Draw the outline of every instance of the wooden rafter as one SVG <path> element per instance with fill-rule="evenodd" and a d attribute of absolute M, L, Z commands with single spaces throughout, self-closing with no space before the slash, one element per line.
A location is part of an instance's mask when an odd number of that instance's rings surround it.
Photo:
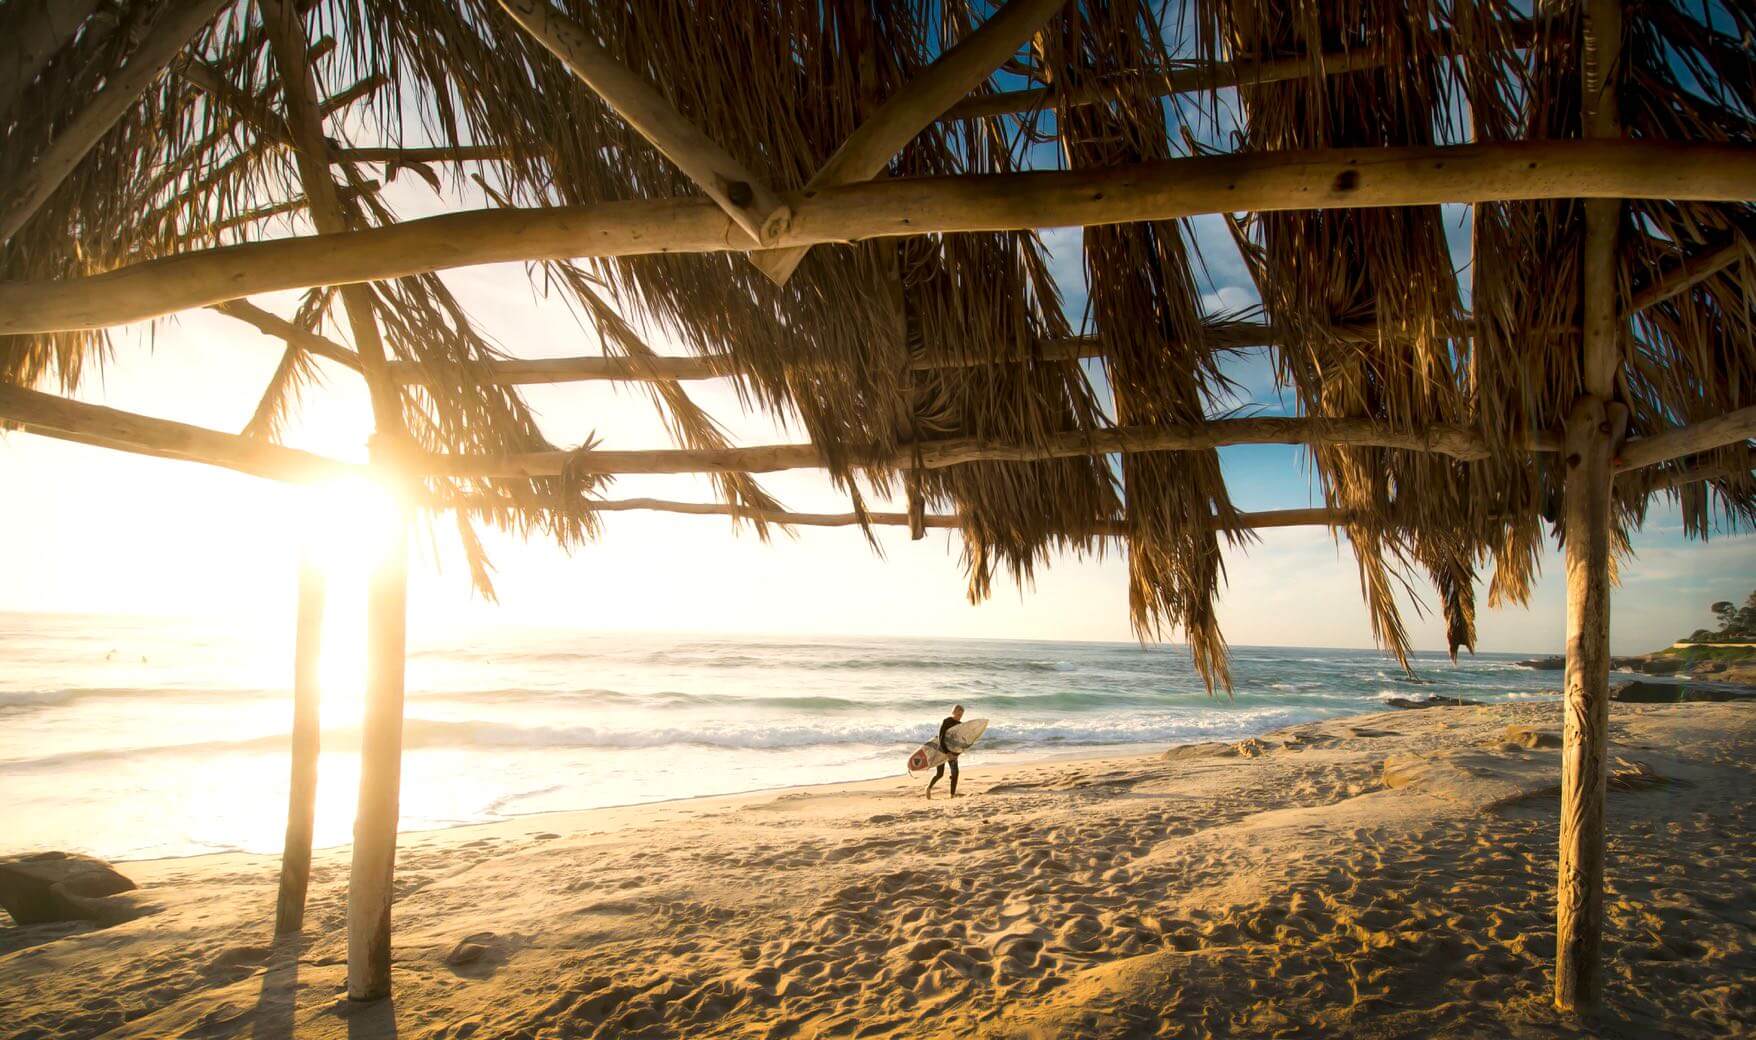
<path fill-rule="evenodd" d="M 1612 464 L 1616 472 L 1641 468 L 1730 445 L 1756 439 L 1756 404 L 1714 418 L 1666 430 L 1658 434 L 1628 442 Z"/>
<path fill-rule="evenodd" d="M 214 305 L 213 310 L 252 325 L 265 334 L 274 336 L 311 353 L 339 363 L 356 371 L 362 371 L 361 359 L 355 352 L 329 339 L 263 309 L 245 300 L 236 300 Z"/>
<path fill-rule="evenodd" d="M 720 503 L 683 502 L 653 498 L 590 501 L 585 508 L 594 512 L 651 511 L 691 515 L 718 515 L 788 526 L 831 527 L 882 526 L 910 527 L 910 515 L 902 512 L 830 513 L 807 513 L 779 510 L 759 510 Z M 1334 526 L 1347 522 L 1343 513 L 1323 508 L 1296 508 L 1239 513 L 1234 530 L 1255 530 L 1309 526 Z M 957 529 L 963 526 L 962 518 L 954 515 L 930 514 L 919 519 L 922 527 L 936 529 Z M 1123 537 L 1127 534 L 1126 525 L 1109 522 L 1091 532 L 1094 536 Z"/>
<path fill-rule="evenodd" d="M 68 399 L 18 387 L 0 386 L 0 419 L 34 434 L 139 454 L 211 465 L 285 482 L 304 483 L 365 476 L 366 468 L 259 439 Z M 772 449 L 731 449 L 716 460 L 700 460 L 702 468 L 688 471 L 677 464 L 679 452 L 601 452 L 590 455 L 601 462 L 617 459 L 661 459 L 665 465 L 622 469 L 618 472 L 702 472 L 710 461 L 724 464 L 743 452 Z M 1648 488 L 1656 492 L 1696 481 L 1719 479 L 1739 473 L 1738 464 L 1718 463 L 1678 470 L 1656 470 Z M 1663 452 L 1638 450 L 1643 441 L 1630 441 L 1630 448 L 1646 467 L 1699 452 L 1697 437 L 1679 436 Z M 1312 512 L 1295 510 L 1253 514 L 1252 528 L 1326 522 Z M 685 504 L 671 511 L 739 515 L 741 507 L 712 504 Z M 775 446 L 785 452 L 780 461 L 822 465 L 820 457 L 812 464 L 803 459 L 810 445 Z M 662 508 L 661 505 L 604 505 L 608 509 Z M 808 520 L 793 521 L 751 514 L 749 518 L 809 524 Z M 1756 460 L 1756 448 L 1747 454 L 1742 473 Z M 453 466 L 434 466 L 434 475 L 451 472 Z M 929 456 L 942 465 L 949 456 Z M 894 514 L 899 523 L 906 523 L 906 514 Z M 1621 472 L 1635 471 L 1625 460 Z M 839 520 L 825 526 L 842 526 Z"/>
<path fill-rule="evenodd" d="M 806 185 L 805 192 L 871 179 L 884 170 L 893 156 L 960 99 L 990 75 L 1046 22 L 1068 0 L 1011 0 L 978 29 L 953 46 L 888 100 L 836 150 Z M 809 249 L 808 245 L 755 253 L 751 261 L 776 283 L 785 284 Z"/>
<path fill-rule="evenodd" d="M 1691 257 L 1658 277 L 1654 282 L 1635 294 L 1629 305 L 1631 311 L 1636 312 L 1646 309 L 1684 292 L 1735 263 L 1741 258 L 1753 256 L 1751 244 L 1741 238 L 1735 238 L 1731 242 L 1697 256 Z"/>
<path fill-rule="evenodd" d="M 1186 158 L 1097 170 L 870 181 L 795 197 L 792 222 L 778 244 L 810 244 L 944 232 L 1016 230 L 1166 219 L 1216 212 L 1369 207 L 1577 196 L 1733 201 L 1756 198 L 1756 147 L 1627 141 L 1556 141 L 1536 143 L 1330 150 Z M 660 253 L 739 251 L 742 234 L 709 202 L 675 199 L 615 202 L 586 207 L 502 208 L 441 215 L 368 230 L 261 242 L 165 258 L 82 279 L 0 284 L 0 334 L 103 328 L 269 291 L 392 278 L 475 264 Z"/>
<path fill-rule="evenodd" d="M 968 439 L 919 442 L 892 453 L 848 452 L 855 465 L 903 469 L 939 469 L 979 461 L 1022 462 L 1121 453 L 1202 450 L 1238 444 L 1319 444 L 1381 447 L 1435 453 L 1465 460 L 1489 458 L 1489 450 L 1479 434 L 1461 427 L 1435 427 L 1419 433 L 1392 430 L 1370 420 L 1285 417 L 1214 420 L 1194 426 L 1125 427 L 1054 434 L 1039 444 L 997 444 Z M 828 462 L 814 443 L 752 446 L 717 450 L 558 451 L 496 456 L 426 455 L 420 468 L 429 474 L 461 478 L 526 478 L 558 476 L 568 472 L 632 474 L 759 472 L 823 468 Z M 1554 435 L 1533 436 L 1525 450 L 1552 453 L 1560 448 Z"/>
<path fill-rule="evenodd" d="M 676 110 L 658 90 L 592 40 L 589 34 L 544 0 L 498 0 L 502 9 L 606 102 L 624 120 L 695 182 L 755 244 L 772 244 L 786 224 L 789 212 L 785 203 L 726 150 Z"/>
<path fill-rule="evenodd" d="M 23 174 L 6 187 L 4 202 L 0 206 L 0 244 L 10 240 L 52 195 L 85 156 L 109 132 L 195 35 L 212 22 L 227 0 L 169 0 L 119 73 L 108 79 L 87 105 L 69 122 Z"/>
<path fill-rule="evenodd" d="M 103 406 L 74 401 L 23 388 L 0 384 L 0 420 L 15 424 L 32 433 L 140 454 L 206 464 L 285 482 L 306 483 L 362 474 L 362 468 L 267 441 L 159 418 L 143 416 Z"/>

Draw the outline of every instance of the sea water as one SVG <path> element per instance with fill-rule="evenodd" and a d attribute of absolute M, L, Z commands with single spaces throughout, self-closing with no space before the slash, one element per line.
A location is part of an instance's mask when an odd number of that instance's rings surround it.
<path fill-rule="evenodd" d="M 505 629 L 425 643 L 412 636 L 408 657 L 401 818 L 403 829 L 431 829 L 491 821 L 514 815 L 899 775 L 909 752 L 931 736 L 954 703 L 992 721 L 982 742 L 965 760 L 965 781 L 979 783 L 982 770 L 1020 757 L 1241 738 L 1297 722 L 1382 710 L 1387 697 L 1456 696 L 1485 701 L 1542 696 L 1560 676 L 1517 667 L 1511 654 L 1416 654 L 1412 676 L 1377 651 L 1233 647 L 1234 696 L 1209 696 L 1182 646 L 1018 641 L 614 634 Z M 118 859 L 186 855 L 219 850 L 277 851 L 282 840 L 287 796 L 291 635 L 184 620 L 0 614 L 0 853 L 58 848 Z M 316 841 L 323 847 L 349 841 L 358 776 L 359 668 L 326 668 Z"/>

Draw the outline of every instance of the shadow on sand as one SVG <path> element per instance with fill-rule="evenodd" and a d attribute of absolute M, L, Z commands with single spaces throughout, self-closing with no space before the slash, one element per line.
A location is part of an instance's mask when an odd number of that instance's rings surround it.
<path fill-rule="evenodd" d="M 310 942 L 303 935 L 278 938 L 268 959 L 253 1017 L 252 1040 L 294 1040 L 297 1034 L 296 1019 L 299 985 L 300 958 Z M 335 1012 L 346 1021 L 348 1040 L 395 1040 L 398 1034 L 394 1001 L 390 999 L 367 1003 L 354 1003 L 341 999 L 336 1002 Z"/>

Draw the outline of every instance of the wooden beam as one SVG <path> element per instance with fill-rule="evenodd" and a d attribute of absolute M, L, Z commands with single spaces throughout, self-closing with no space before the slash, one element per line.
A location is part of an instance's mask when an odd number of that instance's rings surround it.
<path fill-rule="evenodd" d="M 1650 285 L 1635 294 L 1630 303 L 1630 311 L 1639 312 L 1684 292 L 1743 258 L 1752 255 L 1751 245 L 1741 238 L 1735 238 L 1723 246 L 1687 259 L 1661 276 Z"/>
<path fill-rule="evenodd" d="M 759 510 L 721 503 L 682 502 L 653 498 L 631 498 L 618 500 L 599 500 L 588 503 L 586 508 L 593 512 L 651 511 L 693 515 L 719 515 L 789 526 L 838 527 L 860 526 L 861 516 L 854 513 L 804 513 L 780 510 Z M 1234 529 L 1251 530 L 1308 526 L 1335 526 L 1347 523 L 1344 513 L 1323 508 L 1305 508 L 1239 513 L 1239 522 Z M 907 512 L 870 512 L 865 513 L 865 523 L 874 526 L 910 527 L 910 518 Z M 961 516 L 940 514 L 924 516 L 924 527 L 937 529 L 956 529 L 964 525 Z M 1125 523 L 1103 524 L 1092 534 L 1119 539 L 1128 533 Z"/>
<path fill-rule="evenodd" d="M 373 73 L 340 92 L 325 99 L 320 106 L 320 112 L 326 118 L 371 94 L 388 83 L 388 79 L 381 73 Z"/>
<path fill-rule="evenodd" d="M 1564 457 L 1563 526 L 1567 586 L 1566 649 L 1554 1001 L 1559 1010 L 1590 1014 L 1600 1008 L 1605 854 L 1604 809 L 1607 778 L 1610 651 L 1613 449 L 1627 418 L 1626 405 L 1614 400 L 1628 326 L 1618 300 L 1620 202 L 1588 197 L 1583 206 L 1585 230 L 1581 272 L 1583 392 L 1567 421 Z M 1582 130 L 1587 139 L 1620 138 L 1618 101 L 1621 46 L 1624 30 L 1621 0 L 1589 0 L 1583 5 L 1581 78 Z"/>
<path fill-rule="evenodd" d="M 944 52 L 932 64 L 892 96 L 836 150 L 805 186 L 806 194 L 828 187 L 868 180 L 881 173 L 896 154 L 966 94 L 983 82 L 1068 0 L 1010 0 L 975 31 Z M 779 285 L 787 282 L 810 247 L 798 246 L 785 249 L 762 251 L 752 255 L 752 262 Z"/>
<path fill-rule="evenodd" d="M 363 370 L 359 356 L 345 347 L 269 312 L 245 300 L 235 300 L 214 305 L 211 309 L 252 325 L 265 334 L 277 337 L 309 352 L 344 365 L 356 371 Z"/>
<path fill-rule="evenodd" d="M 662 356 L 651 358 L 627 358 L 598 355 L 529 359 L 506 359 L 484 364 L 483 381 L 490 385 L 525 385 L 596 381 L 689 381 L 732 377 L 740 374 L 736 358 L 728 354 L 697 356 Z M 989 357 L 967 354 L 913 357 L 908 366 L 911 371 L 938 371 L 1037 361 L 1064 361 L 1105 357 L 1105 348 L 1099 337 L 1085 336 L 1041 341 L 1034 350 Z M 1209 324 L 1209 341 L 1219 349 L 1236 350 L 1269 346 L 1280 341 L 1271 329 L 1257 322 L 1229 321 Z M 427 378 L 413 365 L 393 362 L 392 371 L 399 382 L 412 386 Z M 1353 337 L 1356 330 L 1337 329 L 1338 336 Z M 800 367 L 809 368 L 811 362 L 802 362 Z M 346 349 L 330 343 L 335 350 Z"/>
<path fill-rule="evenodd" d="M 163 458 L 202 463 L 279 481 L 307 483 L 361 475 L 362 468 L 270 442 L 158 418 L 154 418 L 45 394 L 25 388 L 0 384 L 0 421 L 12 422 L 35 434 Z"/>
<path fill-rule="evenodd" d="M 1629 441 L 1614 462 L 1614 471 L 1619 473 L 1750 440 L 1756 438 L 1756 404 L 1708 420 L 1672 428 L 1649 437 Z"/>
<path fill-rule="evenodd" d="M 211 23 L 228 0 L 168 0 L 122 69 L 107 79 L 99 91 L 22 174 L 8 186 L 4 204 L 0 206 L 0 244 L 9 241 L 28 222 L 99 141 L 108 134 L 194 36 Z"/>
<path fill-rule="evenodd" d="M 1161 97 L 1312 78 L 1314 72 L 1326 77 L 1389 66 L 1400 57 L 1385 46 L 1368 46 L 1325 52 L 1314 61 L 1309 55 L 1268 59 L 1243 58 L 1223 62 L 1201 61 L 1180 62 L 1168 71 L 1137 74 L 1108 83 L 1091 84 L 1075 88 L 1040 87 L 969 96 L 943 113 L 942 120 L 995 117 L 1022 114 L 1064 105 L 1073 106 L 1096 103 L 1118 94 L 1150 93 Z M 1526 19 L 1508 26 L 1512 36 L 1522 42 L 1535 38 L 1536 27 Z M 1455 43 L 1447 39 L 1446 53 L 1455 52 Z"/>
<path fill-rule="evenodd" d="M 501 160 L 509 157 L 510 153 L 506 148 L 496 145 L 468 145 L 453 147 L 346 147 L 335 150 L 335 161 L 345 163 L 417 164 L 421 163 L 485 161 Z"/>
<path fill-rule="evenodd" d="M 997 231 L 1169 219 L 1214 212 L 1367 207 L 1579 196 L 1735 201 L 1756 197 L 1756 147 L 1629 141 L 1552 141 L 1530 143 L 1332 150 L 1198 157 L 1093 170 L 870 181 L 795 197 L 793 218 L 779 245 L 819 244 L 877 237 L 972 231 Z M 386 227 L 218 248 L 146 262 L 88 278 L 0 284 L 0 334 L 97 329 L 265 292 L 391 278 L 478 264 L 661 253 L 739 251 L 743 236 L 715 206 L 697 199 L 612 202 L 588 207 L 486 209 L 413 220 Z"/>
<path fill-rule="evenodd" d="M 937 469 L 979 461 L 1037 461 L 1118 453 L 1201 450 L 1239 444 L 1318 444 L 1381 447 L 1435 453 L 1469 461 L 1490 457 L 1485 441 L 1474 431 L 1460 427 L 1435 427 L 1421 433 L 1393 431 L 1367 419 L 1268 418 L 1219 419 L 1191 427 L 1129 427 L 1055 434 L 1038 445 L 984 443 L 973 439 L 934 441 L 904 447 L 889 455 L 849 452 L 854 465 L 905 469 L 918 468 Z M 768 445 L 711 450 L 557 451 L 501 456 L 425 455 L 419 467 L 429 475 L 463 478 L 554 477 L 569 471 L 612 474 L 767 472 L 825 467 L 827 462 L 815 444 Z M 1525 450 L 1549 453 L 1559 449 L 1558 437 L 1543 435 L 1532 438 Z"/>
<path fill-rule="evenodd" d="M 82 25 L 98 5 L 98 0 L 17 0 L 0 13 L 0 32 L 8 43 L 8 53 L 0 62 L 0 124 L 4 124 L 26 89 L 42 73 L 57 54 L 74 39 Z"/>
<path fill-rule="evenodd" d="M 293 702 L 288 810 L 276 907 L 275 935 L 293 935 L 302 930 L 311 863 L 320 749 L 321 645 L 325 595 L 325 576 L 320 566 L 305 558 L 298 569 L 298 597 L 293 670 Z"/>
<path fill-rule="evenodd" d="M 782 200 L 715 141 L 678 112 L 659 91 L 593 41 L 588 33 L 544 0 L 498 0 L 501 7 L 536 40 L 604 100 L 609 107 L 696 183 L 756 244 L 772 244 L 787 222 L 789 211 Z"/>
<path fill-rule="evenodd" d="M 1697 482 L 1718 480 L 1737 476 L 1750 477 L 1756 473 L 1756 447 L 1749 447 L 1729 461 L 1709 461 L 1674 469 L 1624 471 L 1617 476 L 1624 477 L 1633 472 L 1645 478 L 1645 489 L 1649 494 L 1674 489 Z"/>

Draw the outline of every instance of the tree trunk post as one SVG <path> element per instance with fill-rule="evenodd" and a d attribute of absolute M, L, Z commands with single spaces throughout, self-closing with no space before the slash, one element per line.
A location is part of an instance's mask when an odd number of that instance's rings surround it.
<path fill-rule="evenodd" d="M 1612 455 L 1627 411 L 1613 400 L 1622 354 L 1622 324 L 1618 298 L 1618 242 L 1621 203 L 1609 198 L 1584 201 L 1585 235 L 1581 281 L 1584 391 L 1567 422 L 1564 449 L 1564 529 L 1567 585 L 1567 644 L 1557 898 L 1557 933 L 1554 1000 L 1558 1009 L 1589 1014 L 1600 1008 L 1605 848 L 1604 819 L 1608 736 Z M 1585 11 L 1581 81 L 1584 136 L 1611 139 L 1620 135 L 1615 80 L 1623 28 L 1620 0 L 1591 0 Z"/>
<path fill-rule="evenodd" d="M 367 683 L 361 741 L 360 780 L 348 898 L 348 997 L 353 1000 L 377 1000 L 391 995 L 391 911 L 399 809 L 403 721 L 406 602 L 406 506 L 398 500 L 386 522 L 395 526 L 385 533 L 383 552 L 369 580 L 367 629 Z"/>
<path fill-rule="evenodd" d="M 275 935 L 297 934 L 302 928 L 311 861 L 320 742 L 320 681 L 321 639 L 326 593 L 324 574 L 311 560 L 300 562 L 294 667 L 294 708 L 291 747 L 291 774 L 287 819 L 276 913 Z"/>

